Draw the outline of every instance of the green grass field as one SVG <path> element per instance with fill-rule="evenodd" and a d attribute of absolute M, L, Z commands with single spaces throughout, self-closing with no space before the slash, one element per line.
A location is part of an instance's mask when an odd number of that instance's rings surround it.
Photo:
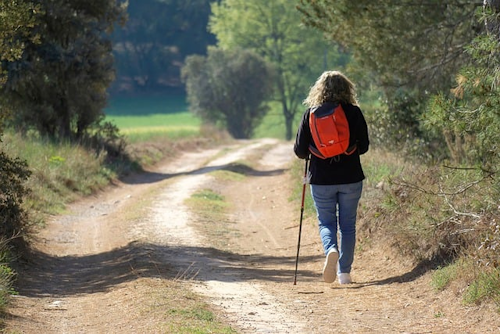
<path fill-rule="evenodd" d="M 120 132 L 127 137 L 129 142 L 133 143 L 153 140 L 160 137 L 167 137 L 172 139 L 200 135 L 201 120 L 188 111 L 188 106 L 185 95 L 170 95 L 161 96 L 127 97 L 111 98 L 109 106 L 105 111 L 106 115 L 106 120 L 110 121 L 120 128 Z M 285 138 L 285 132 L 284 119 L 279 104 L 273 103 L 269 112 L 264 118 L 262 124 L 255 129 L 254 138 L 260 138 L 269 137 L 283 139 Z M 302 112 L 297 115 L 296 125 L 292 131 L 295 131 Z"/>
<path fill-rule="evenodd" d="M 156 137 L 163 137 L 174 138 L 187 137 L 199 135 L 200 130 L 201 120 L 190 113 L 184 95 L 166 95 L 164 96 L 134 97 L 125 97 L 113 98 L 110 100 L 109 107 L 105 110 L 106 116 L 106 120 L 111 122 L 120 128 L 120 132 L 128 138 L 129 142 L 136 142 L 152 140 Z"/>

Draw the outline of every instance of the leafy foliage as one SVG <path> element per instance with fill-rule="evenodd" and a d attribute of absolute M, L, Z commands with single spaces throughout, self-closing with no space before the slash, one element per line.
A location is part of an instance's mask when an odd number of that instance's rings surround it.
<path fill-rule="evenodd" d="M 288 0 L 256 0 L 252 1 L 240 0 L 224 0 L 212 5 L 213 14 L 210 19 L 209 28 L 216 35 L 219 47 L 224 49 L 241 48 L 253 50 L 259 54 L 274 65 L 277 74 L 275 84 L 276 100 L 280 102 L 285 122 L 287 139 L 291 139 L 293 134 L 293 122 L 298 112 L 302 110 L 300 106 L 309 88 L 323 70 L 328 67 L 344 65 L 347 57 L 341 55 L 336 46 L 325 41 L 320 33 L 312 29 L 308 29 L 301 24 L 301 15 Z"/>
<path fill-rule="evenodd" d="M 375 79 L 375 84 L 382 89 L 385 95 L 386 109 L 382 109 L 385 116 L 376 120 L 387 121 L 375 127 L 386 134 L 387 144 L 395 146 L 399 143 L 405 143 L 417 138 L 424 138 L 429 135 L 420 130 L 420 117 L 425 109 L 424 105 L 431 94 L 447 89 L 460 67 L 468 61 L 469 55 L 463 52 L 464 46 L 471 42 L 475 35 L 483 29 L 474 18 L 474 14 L 482 4 L 465 0 L 451 0 L 444 2 L 439 0 L 421 1 L 406 0 L 396 1 L 378 1 L 364 0 L 358 1 L 340 0 L 302 0 L 298 7 L 302 14 L 305 23 L 322 31 L 331 39 L 346 47 L 353 55 L 358 72 L 364 71 L 366 79 Z"/>
<path fill-rule="evenodd" d="M 0 4 L 0 81 L 0 90 L 7 80 L 7 73 L 4 69 L 4 64 L 9 61 L 13 61 L 20 58 L 24 50 L 24 43 L 17 36 L 21 36 L 29 39 L 31 30 L 34 26 L 36 21 L 36 14 L 40 7 L 29 1 L 2 1 Z M 0 107 L 0 136 L 2 135 L 5 119 L 12 113 L 10 108 Z M 34 43 L 38 42 L 39 35 L 32 35 L 30 40 Z"/>
<path fill-rule="evenodd" d="M 458 163 L 479 164 L 482 169 L 493 171 L 497 171 L 500 160 L 500 134 L 498 130 L 500 126 L 500 56 L 497 36 L 488 35 L 477 37 L 472 44 L 467 48 L 474 61 L 470 65 L 463 68 L 457 78 L 457 85 L 452 91 L 454 95 L 448 96 L 442 93 L 432 99 L 429 109 L 424 118 L 426 127 L 435 131 L 440 131 L 444 134 L 448 148 L 454 161 Z"/>
<path fill-rule="evenodd" d="M 478 28 L 473 16 L 478 4 L 470 1 L 462 0 L 416 2 L 412 0 L 392 1 L 379 1 L 363 0 L 354 2 L 347 0 L 338 1 L 330 0 L 301 0 L 300 10 L 304 15 L 304 22 L 323 31 L 332 39 L 349 48 L 353 53 L 359 65 L 378 74 L 378 81 L 388 89 L 403 86 L 425 90 L 434 90 L 449 84 L 452 75 L 463 61 L 463 44 L 471 41 Z"/>
<path fill-rule="evenodd" d="M 123 5 L 113 0 L 74 1 L 64 0 L 49 1 L 44 0 L 39 2 L 40 13 L 37 17 L 37 24 L 33 26 L 29 35 L 15 35 L 24 45 L 24 51 L 18 59 L 4 63 L 2 67 L 9 73 L 8 81 L 2 91 L 3 105 L 15 106 L 15 124 L 19 127 L 37 129 L 42 135 L 63 139 L 81 139 L 90 128 L 102 120 L 102 110 L 106 103 L 106 90 L 114 77 L 113 60 L 111 52 L 111 44 L 106 34 L 110 32 L 116 22 L 124 19 Z"/>
<path fill-rule="evenodd" d="M 17 36 L 21 36 L 25 38 L 30 36 L 30 30 L 34 27 L 36 20 L 36 13 L 40 11 L 40 6 L 30 1 L 2 1 L 0 4 L 0 62 L 7 61 L 13 61 L 21 57 L 24 47 L 23 41 L 15 37 Z M 5 73 L 2 71 L 0 74 L 0 84 L 5 83 L 6 78 L 4 77 Z M 31 35 L 31 41 L 36 43 L 39 37 L 36 35 Z"/>
<path fill-rule="evenodd" d="M 191 111 L 200 116 L 203 120 L 224 126 L 234 138 L 250 138 L 255 128 L 262 120 L 267 111 L 267 107 L 262 103 L 272 95 L 272 82 L 273 74 L 272 70 L 262 58 L 250 51 L 236 49 L 231 51 L 225 51 L 213 47 L 208 49 L 208 55 L 205 57 L 197 55 L 191 56 L 186 59 L 186 64 L 182 72 L 183 80 L 185 80 Z"/>
<path fill-rule="evenodd" d="M 26 162 L 19 159 L 10 159 L 4 152 L 0 152 L 0 238 L 7 239 L 20 237 L 25 233 L 26 221 L 26 214 L 21 205 L 24 197 L 28 192 L 24 185 L 31 173 L 28 169 Z M 16 240 L 22 241 L 22 238 Z"/>

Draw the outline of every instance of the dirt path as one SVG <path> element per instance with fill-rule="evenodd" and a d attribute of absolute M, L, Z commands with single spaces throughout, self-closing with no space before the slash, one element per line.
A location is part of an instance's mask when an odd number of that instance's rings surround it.
<path fill-rule="evenodd" d="M 298 284 L 292 285 L 297 241 L 299 209 L 289 199 L 291 180 L 287 170 L 293 157 L 290 144 L 268 139 L 238 143 L 230 147 L 185 154 L 174 161 L 167 162 L 148 172 L 125 180 L 109 191 L 76 203 L 70 207 L 67 214 L 55 217 L 39 235 L 34 263 L 26 267 L 19 285 L 20 296 L 14 300 L 6 332 L 11 333 L 165 333 L 160 312 L 151 312 L 151 293 L 167 280 L 180 279 L 211 303 L 225 321 L 242 333 L 500 333 L 500 322 L 496 313 L 485 307 L 464 307 L 451 292 L 437 293 L 430 288 L 430 275 L 399 263 L 382 245 L 361 243 L 364 249 L 358 253 L 353 270 L 354 284 L 347 286 L 322 283 L 320 274 L 323 258 L 313 217 L 304 221 Z M 208 237 L 206 223 L 186 208 L 185 201 L 194 191 L 205 188 L 217 189 L 231 205 L 229 233 Z M 240 160 L 251 160 L 253 169 L 247 170 L 244 180 L 222 183 L 209 172 L 223 169 Z"/>

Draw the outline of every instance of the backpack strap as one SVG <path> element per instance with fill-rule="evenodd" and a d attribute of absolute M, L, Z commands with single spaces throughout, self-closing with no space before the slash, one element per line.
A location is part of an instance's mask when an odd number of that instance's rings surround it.
<path fill-rule="evenodd" d="M 328 159 L 312 144 L 311 145 L 310 143 L 309 148 L 310 153 L 321 159 Z"/>
<path fill-rule="evenodd" d="M 356 143 L 352 145 L 347 148 L 346 152 L 345 152 L 342 154 L 348 155 L 352 155 L 357 149 L 357 145 Z"/>

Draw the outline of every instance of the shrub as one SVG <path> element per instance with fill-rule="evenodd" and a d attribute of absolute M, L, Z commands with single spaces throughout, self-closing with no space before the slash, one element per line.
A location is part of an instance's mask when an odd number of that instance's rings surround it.
<path fill-rule="evenodd" d="M 183 79 L 186 83 L 190 111 L 200 116 L 204 121 L 219 125 L 226 129 L 233 137 L 238 139 L 251 138 L 255 129 L 261 122 L 269 108 L 263 102 L 269 99 L 273 93 L 272 86 L 273 71 L 263 58 L 250 51 L 237 49 L 230 51 L 214 48 L 209 48 L 207 57 L 197 55 L 188 57 L 182 72 Z"/>
<path fill-rule="evenodd" d="M 7 239 L 15 238 L 14 240 L 22 241 L 22 238 L 16 238 L 25 234 L 26 226 L 26 214 L 21 205 L 24 197 L 28 192 L 24 185 L 31 173 L 27 167 L 27 163 L 19 158 L 13 159 L 7 156 L 4 152 L 0 152 L 0 237 Z"/>

